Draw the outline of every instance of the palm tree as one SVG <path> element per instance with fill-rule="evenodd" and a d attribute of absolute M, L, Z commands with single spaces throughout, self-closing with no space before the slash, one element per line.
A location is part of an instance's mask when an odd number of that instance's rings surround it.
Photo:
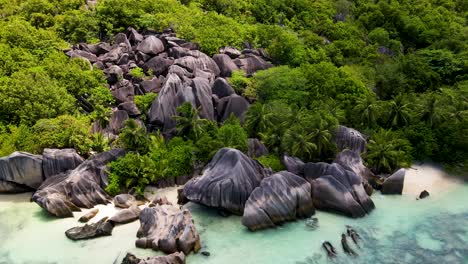
<path fill-rule="evenodd" d="M 358 113 L 357 117 L 361 125 L 368 128 L 372 128 L 376 127 L 378 118 L 380 114 L 380 109 L 381 109 L 375 97 L 369 95 L 368 97 L 362 98 L 358 100 L 356 105 L 353 110 L 354 113 Z"/>
<path fill-rule="evenodd" d="M 147 153 L 149 146 L 149 139 L 146 132 L 146 128 L 133 119 L 128 119 L 125 123 L 125 127 L 121 131 L 119 135 L 119 139 L 125 149 L 139 152 L 143 154 Z"/>
<path fill-rule="evenodd" d="M 177 108 L 178 115 L 174 117 L 176 121 L 176 133 L 187 138 L 193 137 L 196 141 L 201 137 L 204 131 L 205 126 L 209 121 L 205 119 L 201 119 L 198 115 L 197 110 L 196 111 L 188 101 Z"/>
<path fill-rule="evenodd" d="M 283 150 L 291 155 L 299 157 L 305 160 L 310 160 L 318 150 L 318 147 L 313 141 L 314 134 L 307 132 L 303 127 L 299 125 L 295 125 L 289 129 L 287 129 L 282 138 L 281 146 Z"/>
<path fill-rule="evenodd" d="M 410 122 L 410 113 L 409 104 L 404 102 L 402 96 L 398 96 L 389 102 L 389 113 L 388 126 L 391 127 L 402 127 L 408 125 Z"/>
<path fill-rule="evenodd" d="M 325 157 L 327 153 L 328 153 L 333 150 L 334 143 L 332 141 L 332 133 L 327 129 L 322 127 L 318 127 L 313 129 L 312 128 L 311 138 L 317 148 L 317 153 L 319 157 Z"/>
<path fill-rule="evenodd" d="M 443 121 L 444 117 L 444 114 L 442 113 L 438 103 L 440 103 L 439 102 L 435 95 L 431 94 L 427 100 L 426 100 L 420 115 L 420 119 L 428 124 L 431 128 Z"/>

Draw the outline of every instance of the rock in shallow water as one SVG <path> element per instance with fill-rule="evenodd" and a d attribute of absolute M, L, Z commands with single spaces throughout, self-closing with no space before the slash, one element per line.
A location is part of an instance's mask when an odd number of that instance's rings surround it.
<path fill-rule="evenodd" d="M 60 174 L 47 179 L 32 196 L 32 200 L 45 209 L 51 214 L 60 217 L 73 217 L 73 211 L 80 211 L 80 208 L 91 208 L 98 204 L 107 204 L 110 198 L 100 186 L 101 181 L 100 176 L 102 172 L 106 168 L 106 164 L 124 155 L 125 151 L 121 149 L 114 149 L 112 150 L 98 154 L 82 163 L 75 169 L 66 174 Z"/>
<path fill-rule="evenodd" d="M 66 231 L 65 234 L 69 239 L 76 240 L 80 240 L 93 238 L 103 236 L 110 236 L 114 227 L 114 224 L 108 221 L 106 216 L 97 222 L 89 225 L 85 224 L 84 226 L 74 227 Z"/>
<path fill-rule="evenodd" d="M 141 259 L 137 258 L 134 254 L 128 253 L 127 254 L 124 259 L 123 258 L 122 264 L 184 264 L 186 263 L 185 258 L 186 260 L 185 254 L 182 252 L 178 252 L 165 256 L 158 256 L 150 257 L 146 259 Z"/>
<path fill-rule="evenodd" d="M 140 214 L 140 227 L 137 234 L 136 246 L 142 248 L 151 248 L 155 250 L 160 250 L 168 254 L 181 251 L 187 255 L 192 251 L 197 252 L 200 248 L 200 238 L 193 221 L 191 214 L 188 210 L 181 210 L 173 206 L 167 205 L 164 205 L 143 209 Z"/>
<path fill-rule="evenodd" d="M 253 190 L 260 185 L 263 178 L 267 176 L 267 172 L 263 166 L 257 161 L 251 159 L 239 150 L 228 148 L 222 148 L 216 154 L 211 161 L 205 168 L 202 175 L 189 181 L 184 187 L 183 194 L 188 200 L 212 207 L 225 209 L 235 214 L 242 215 L 244 210 L 245 203 Z"/>
<path fill-rule="evenodd" d="M 301 218 L 309 217 L 315 213 L 315 211 L 311 196 L 311 187 L 309 183 L 301 177 L 286 171 L 283 171 L 272 175 L 263 179 L 259 187 L 254 190 L 247 201 L 245 207 L 242 223 L 252 231 L 269 227 L 273 227 L 277 224 Z"/>
<path fill-rule="evenodd" d="M 314 204 L 317 209 L 330 210 L 338 212 L 351 217 L 361 217 L 373 210 L 375 206 L 373 202 L 367 194 L 363 186 L 361 178 L 352 171 L 344 169 L 342 166 L 336 163 L 329 164 L 321 162 L 319 163 L 306 163 L 304 170 L 304 177 L 312 184 L 312 196 Z"/>
<path fill-rule="evenodd" d="M 404 182 L 405 174 L 406 174 L 406 170 L 402 168 L 397 171 L 393 174 L 387 178 L 385 180 L 382 185 L 382 191 L 381 189 L 382 194 L 402 194 Z"/>

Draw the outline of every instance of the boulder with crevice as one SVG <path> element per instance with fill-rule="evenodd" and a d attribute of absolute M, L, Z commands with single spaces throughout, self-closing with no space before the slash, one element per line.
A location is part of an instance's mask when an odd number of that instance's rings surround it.
<path fill-rule="evenodd" d="M 250 105 L 247 100 L 243 97 L 236 94 L 232 94 L 232 95 L 219 99 L 218 103 L 216 107 L 217 111 L 218 119 L 219 122 L 223 122 L 229 118 L 232 114 L 236 117 L 243 123 L 245 118 L 245 114 L 247 111 Z"/>
<path fill-rule="evenodd" d="M 42 166 L 45 179 L 54 175 L 74 169 L 84 161 L 82 157 L 78 155 L 75 149 L 49 149 L 45 148 L 43 152 L 43 161 Z"/>
<path fill-rule="evenodd" d="M 106 169 L 106 164 L 124 155 L 125 151 L 121 149 L 112 149 L 112 150 L 98 154 L 83 162 L 76 168 L 68 173 L 60 174 L 47 178 L 33 195 L 32 200 L 51 214 L 58 217 L 72 217 L 74 211 L 80 211 L 80 208 L 91 208 L 98 204 L 109 204 L 110 198 L 100 185 L 101 181 L 101 172 Z"/>
<path fill-rule="evenodd" d="M 334 211 L 352 217 L 362 217 L 371 212 L 376 207 L 366 192 L 362 183 L 362 178 L 352 171 L 347 170 L 337 163 L 328 164 L 320 162 L 318 163 L 307 163 L 304 167 L 304 178 L 310 182 L 312 187 L 312 195 L 314 206 L 318 209 Z"/>
<path fill-rule="evenodd" d="M 201 176 L 192 179 L 184 186 L 183 195 L 188 200 L 211 207 L 223 209 L 235 214 L 242 215 L 244 210 L 245 203 L 252 192 L 268 174 L 267 170 L 257 161 L 250 158 L 240 151 L 236 149 L 228 148 L 223 148 L 218 151 L 210 162 L 205 168 Z"/>
<path fill-rule="evenodd" d="M 142 67 L 144 71 L 148 73 L 151 72 L 153 75 L 158 76 L 167 72 L 169 68 L 173 63 L 174 61 L 170 59 L 164 58 L 160 56 L 155 56 L 144 63 Z"/>
<path fill-rule="evenodd" d="M 310 183 L 301 177 L 286 171 L 281 171 L 263 179 L 261 183 L 251 194 L 246 203 L 244 213 L 242 219 L 242 224 L 247 227 L 252 231 L 265 228 L 273 227 L 284 222 L 296 220 L 298 218 L 306 218 L 312 216 L 315 212 L 314 206 L 311 196 L 311 188 Z"/>
<path fill-rule="evenodd" d="M 112 134 L 118 135 L 121 129 L 125 127 L 125 123 L 129 118 L 129 116 L 127 112 L 123 110 L 118 110 L 113 112 L 109 121 L 108 128 L 109 132 L 114 133 Z"/>
<path fill-rule="evenodd" d="M 167 254 L 170 254 L 176 252 L 183 252 L 187 256 L 191 251 L 196 252 L 201 248 L 200 237 L 196 228 L 190 212 L 187 210 L 181 210 L 173 206 L 167 205 L 161 205 L 163 206 L 149 207 L 142 210 L 139 217 L 141 225 L 137 233 L 137 237 L 136 246 L 142 248 L 151 248 L 154 250 L 159 250 Z"/>

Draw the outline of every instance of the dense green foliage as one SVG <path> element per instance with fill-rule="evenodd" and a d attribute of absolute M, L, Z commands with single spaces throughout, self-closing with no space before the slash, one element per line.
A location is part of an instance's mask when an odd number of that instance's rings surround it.
<path fill-rule="evenodd" d="M 247 137 L 258 137 L 273 154 L 258 160 L 275 170 L 281 169 L 278 157 L 286 152 L 308 161 L 331 161 L 335 155 L 334 132 L 339 124 L 353 127 L 370 136 L 369 148 L 364 157 L 368 165 L 377 172 L 390 172 L 400 166 L 408 166 L 413 159 L 430 159 L 449 164 L 467 164 L 468 138 L 468 5 L 466 0 L 397 0 L 393 1 L 383 0 L 237 0 L 100 0 L 96 6 L 87 6 L 83 0 L 0 0 L 0 156 L 19 150 L 39 153 L 46 147 L 74 147 L 84 156 L 110 148 L 108 139 L 101 134 L 91 134 L 91 121 L 97 121 L 102 128 L 108 124 L 114 99 L 106 87 L 103 73 L 80 59 L 68 59 L 63 50 L 73 43 L 105 40 L 131 26 L 141 30 L 175 29 L 179 37 L 198 43 L 202 51 L 210 55 L 217 53 L 219 48 L 230 45 L 241 48 L 245 45 L 264 48 L 276 67 L 248 76 L 236 71 L 229 80 L 236 91 L 254 101 L 242 126 L 232 118 L 221 125 L 198 117 L 197 110 L 185 104 L 178 109 L 176 137 L 166 142 L 157 134 L 151 134 L 137 122 L 129 121 L 113 145 L 126 147 L 131 153 L 111 165 L 111 186 L 108 191 L 114 193 L 124 188 L 136 187 L 140 192 L 147 183 L 162 178 L 189 174 L 194 167 L 207 163 L 220 147 L 227 146 L 247 150 Z M 142 113 L 140 119 L 144 121 L 147 110 L 157 94 L 135 96 L 135 102 Z M 138 67 L 129 73 L 136 79 L 145 78 L 145 73 Z"/>

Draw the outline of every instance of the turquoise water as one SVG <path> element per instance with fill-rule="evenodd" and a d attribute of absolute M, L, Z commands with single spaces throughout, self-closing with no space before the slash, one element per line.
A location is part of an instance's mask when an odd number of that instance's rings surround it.
<path fill-rule="evenodd" d="M 315 230 L 308 228 L 303 221 L 291 222 L 277 228 L 251 233 L 240 224 L 240 217 L 233 216 L 226 218 L 218 216 L 215 211 L 193 204 L 186 205 L 192 212 L 202 239 L 203 249 L 210 252 L 212 256 L 206 257 L 199 254 L 189 256 L 187 263 L 192 264 L 204 263 L 229 264 L 240 263 L 244 264 L 283 263 L 303 264 L 312 263 L 468 263 L 468 184 L 459 184 L 448 191 L 434 195 L 427 199 L 418 201 L 412 196 L 383 196 L 378 193 L 372 196 L 377 208 L 367 217 L 360 219 L 351 219 L 324 212 L 317 212 L 316 216 L 319 220 L 319 228 Z M 36 263 L 112 263 L 116 259 L 120 260 L 126 252 L 131 252 L 139 256 L 150 256 L 159 253 L 148 250 L 138 249 L 133 246 L 139 222 L 116 227 L 112 236 L 77 242 L 68 240 L 64 234 L 65 230 L 78 224 L 76 219 L 53 219 L 34 203 L 30 203 L 28 194 L 6 195 L 0 197 L 0 264 Z M 340 234 L 346 230 L 345 225 L 352 225 L 362 237 L 360 248 L 354 248 L 360 255 L 356 257 L 347 257 L 341 249 Z M 339 257 L 330 261 L 321 246 L 323 240 L 329 240 L 339 250 Z"/>

